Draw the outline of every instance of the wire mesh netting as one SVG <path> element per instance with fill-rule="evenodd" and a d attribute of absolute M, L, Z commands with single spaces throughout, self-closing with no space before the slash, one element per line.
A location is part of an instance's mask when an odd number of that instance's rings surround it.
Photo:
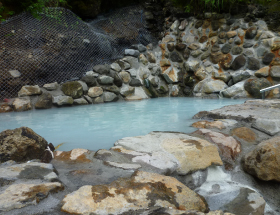
<path fill-rule="evenodd" d="M 40 18 L 34 18 L 30 13 L 23 13 L 13 17 L 0 25 L 0 99 L 18 96 L 16 95 L 23 85 L 37 85 L 41 86 L 46 83 L 57 82 L 59 83 L 68 80 L 79 78 L 87 71 L 91 70 L 94 65 L 109 63 L 124 56 L 124 49 L 128 48 L 133 44 L 141 44 L 146 45 L 157 40 L 144 28 L 144 10 L 139 6 L 131 6 L 100 16 L 96 19 L 86 22 L 83 21 L 69 10 L 62 8 L 49 8 L 46 13 L 40 15 Z"/>

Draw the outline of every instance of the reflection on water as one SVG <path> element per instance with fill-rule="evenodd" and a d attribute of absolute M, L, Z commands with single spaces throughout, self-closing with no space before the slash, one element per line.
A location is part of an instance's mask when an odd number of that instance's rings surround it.
<path fill-rule="evenodd" d="M 188 98 L 159 98 L 140 101 L 130 102 L 108 103 L 104 104 L 80 106 L 68 108 L 54 108 L 46 110 L 36 110 L 25 112 L 0 114 L 0 131 L 7 129 L 12 129 L 23 126 L 29 127 L 48 141 L 53 143 L 55 146 L 63 142 L 67 142 L 58 149 L 61 150 L 70 150 L 74 148 L 84 148 L 92 150 L 105 149 L 112 147 L 115 141 L 123 137 L 144 135 L 152 131 L 176 131 L 189 133 L 196 130 L 190 126 L 195 120 L 191 119 L 198 111 L 216 109 L 226 105 L 243 103 L 244 100 L 221 99 L 217 100 L 212 99 Z"/>

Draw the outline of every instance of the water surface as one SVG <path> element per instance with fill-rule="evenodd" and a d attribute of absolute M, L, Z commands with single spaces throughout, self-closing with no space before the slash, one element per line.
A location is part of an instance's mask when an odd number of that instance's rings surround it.
<path fill-rule="evenodd" d="M 199 111 L 216 109 L 227 105 L 244 103 L 245 100 L 221 99 L 182 98 L 181 98 L 158 98 L 139 101 L 127 102 L 117 102 L 94 105 L 90 105 L 62 108 L 54 108 L 46 110 L 34 110 L 25 112 L 11 113 L 4 113 L 0 114 L 0 132 L 6 129 L 14 129 L 23 126 L 31 128 L 38 134 L 45 138 L 48 142 L 52 142 L 55 146 L 61 143 L 66 143 L 58 149 L 67 151 L 76 148 L 83 148 L 92 150 L 105 149 L 111 148 L 117 140 L 125 137 L 143 135 L 147 134 L 152 131 L 174 131 L 190 133 L 196 129 L 189 126 L 197 120 L 191 119 Z"/>

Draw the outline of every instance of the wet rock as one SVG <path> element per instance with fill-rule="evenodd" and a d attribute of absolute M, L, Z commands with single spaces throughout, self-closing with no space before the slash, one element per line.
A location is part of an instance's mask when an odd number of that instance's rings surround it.
<path fill-rule="evenodd" d="M 135 137 L 129 137 L 118 140 L 115 144 L 117 146 L 122 146 L 128 149 L 148 153 L 160 153 L 156 160 L 153 160 L 154 165 L 161 166 L 160 168 L 164 168 L 165 163 L 173 163 L 173 172 L 175 167 L 178 174 L 184 175 L 190 172 L 205 168 L 212 164 L 217 165 L 223 165 L 218 154 L 216 146 L 213 145 L 206 141 L 199 138 L 192 137 L 188 135 L 180 133 L 158 132 L 152 132 L 147 135 Z M 208 156 L 199 156 L 203 154 Z M 180 165 L 177 167 L 178 163 Z"/>
<path fill-rule="evenodd" d="M 54 105 L 62 106 L 65 105 L 72 105 L 73 103 L 73 98 L 69 96 L 65 96 L 59 95 L 61 96 L 53 96 L 53 101 L 52 101 Z"/>
<path fill-rule="evenodd" d="M 239 55 L 239 56 L 235 58 L 231 65 L 231 67 L 233 70 L 237 70 L 243 67 L 243 65 L 244 67 L 246 63 L 246 59 L 243 55 Z"/>
<path fill-rule="evenodd" d="M 22 208 L 29 205 L 35 205 L 47 197 L 49 193 L 54 192 L 58 192 L 59 190 L 63 190 L 63 185 L 57 182 L 56 182 L 51 183 L 31 184 L 15 184 L 10 186 L 6 189 L 0 195 L 0 210 L 3 211 L 9 211 L 13 209 L 20 208 Z"/>
<path fill-rule="evenodd" d="M 149 98 L 149 97 L 145 91 L 142 87 L 135 87 L 135 89 L 134 94 L 127 96 L 126 99 L 128 101 L 132 101 L 145 99 Z"/>
<path fill-rule="evenodd" d="M 248 57 L 248 66 L 247 66 L 249 70 L 256 70 L 260 69 L 260 63 L 257 59 L 252 57 Z"/>
<path fill-rule="evenodd" d="M 70 96 L 74 99 L 80 98 L 83 94 L 83 88 L 81 84 L 77 81 L 73 81 L 75 82 L 67 82 L 63 84 L 62 85 L 61 89 L 65 95 Z"/>
<path fill-rule="evenodd" d="M 118 99 L 117 95 L 113 93 L 109 92 L 104 92 L 103 95 L 104 102 L 111 102 L 119 100 Z"/>
<path fill-rule="evenodd" d="M 265 54 L 262 61 L 265 65 L 269 65 L 271 63 L 275 56 L 273 53 L 269 53 Z"/>
<path fill-rule="evenodd" d="M 25 87 L 24 85 L 18 93 L 18 97 L 21 97 L 34 95 L 38 95 L 42 94 L 42 92 L 39 86 L 38 85 L 32 86 L 26 85 Z"/>
<path fill-rule="evenodd" d="M 93 71 L 97 73 L 102 75 L 106 75 L 109 74 L 110 70 L 110 66 L 106 65 L 97 65 L 93 67 Z"/>
<path fill-rule="evenodd" d="M 13 102 L 12 104 L 14 111 L 18 112 L 30 110 L 32 109 L 32 107 L 30 99 L 27 97 L 25 98 L 16 98 Z"/>
<path fill-rule="evenodd" d="M 267 79 L 263 78 L 259 78 L 257 79 L 249 79 L 245 82 L 244 87 L 247 92 L 255 98 L 262 98 L 262 96 L 260 92 L 261 89 L 266 88 L 271 86 L 271 84 Z M 266 92 L 266 96 L 268 93 L 269 92 Z"/>
<path fill-rule="evenodd" d="M 34 159 L 41 159 L 48 144 L 46 140 L 37 134 L 31 129 L 26 127 L 20 127 L 22 128 L 17 128 L 13 130 L 6 130 L 0 133 L 0 162 L 4 162 L 9 160 L 13 160 L 17 162 L 22 162 Z"/>
<path fill-rule="evenodd" d="M 138 87 L 143 85 L 141 81 L 138 79 L 137 78 L 133 78 L 133 80 L 132 78 L 129 84 L 131 86 L 136 87 L 134 86 Z"/>
<path fill-rule="evenodd" d="M 247 142 L 255 142 L 257 137 L 257 136 L 253 130 L 249 128 L 245 127 L 240 127 L 236 128 L 235 127 L 232 131 L 231 129 L 231 135 L 234 136 L 235 136 L 241 139 L 246 141 Z"/>
<path fill-rule="evenodd" d="M 43 87 L 45 89 L 49 91 L 55 90 L 58 89 L 59 86 L 57 82 L 53 82 L 55 83 L 44 84 Z"/>
<path fill-rule="evenodd" d="M 267 77 L 269 74 L 269 70 L 271 69 L 267 66 L 265 67 L 264 67 L 255 72 L 255 76 L 259 78 L 263 77 Z"/>
<path fill-rule="evenodd" d="M 280 155 L 279 157 L 280 149 L 280 139 L 279 137 L 275 137 L 268 140 L 264 141 L 257 145 L 257 147 L 252 151 L 245 155 L 244 160 L 243 166 L 245 171 L 254 176 L 262 180 L 269 181 L 271 180 L 280 181 L 280 168 L 279 164 L 280 162 Z"/>
<path fill-rule="evenodd" d="M 194 210 L 206 212 L 208 208 L 200 196 L 199 196 L 184 185 L 172 177 L 164 176 L 152 173 L 138 171 L 130 178 L 117 180 L 108 185 L 84 186 L 78 190 L 67 195 L 63 200 L 63 205 L 61 210 L 68 213 L 94 213 L 102 215 L 103 214 L 120 214 L 126 212 L 131 212 L 137 210 L 155 206 L 166 207 L 183 208 L 187 210 Z"/>
<path fill-rule="evenodd" d="M 52 107 L 52 95 L 49 93 L 44 93 L 40 96 L 39 97 L 36 103 L 35 104 L 35 108 L 38 109 L 48 109 Z"/>

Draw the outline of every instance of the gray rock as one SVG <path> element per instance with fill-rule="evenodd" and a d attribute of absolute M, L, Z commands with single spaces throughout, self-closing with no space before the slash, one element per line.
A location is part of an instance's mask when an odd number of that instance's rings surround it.
<path fill-rule="evenodd" d="M 129 83 L 130 81 L 131 76 L 130 78 L 130 72 L 123 71 L 119 73 L 119 75 L 121 78 L 124 84 L 125 83 Z"/>
<path fill-rule="evenodd" d="M 129 63 L 122 60 L 118 60 L 117 63 L 120 65 L 121 69 L 126 70 L 131 68 L 131 67 Z"/>
<path fill-rule="evenodd" d="M 184 66 L 187 72 L 190 71 L 190 72 L 194 72 L 199 68 L 200 62 L 197 60 L 190 60 L 192 61 L 188 61 L 184 62 Z"/>
<path fill-rule="evenodd" d="M 110 66 L 108 65 L 97 65 L 93 67 L 93 71 L 95 72 L 103 75 L 107 75 L 110 71 Z"/>
<path fill-rule="evenodd" d="M 200 50 L 193 50 L 195 51 L 191 51 L 191 53 L 190 53 L 192 57 L 196 58 L 202 54 L 203 52 Z"/>
<path fill-rule="evenodd" d="M 130 56 L 125 56 L 127 57 L 123 58 L 123 61 L 129 63 L 130 64 L 130 68 L 138 69 L 139 67 L 139 65 L 138 58 L 137 58 Z"/>
<path fill-rule="evenodd" d="M 252 39 L 256 36 L 257 32 L 257 27 L 253 26 L 255 27 L 251 27 L 248 29 L 247 30 L 245 34 L 245 39 Z"/>
<path fill-rule="evenodd" d="M 277 119 L 271 119 L 261 118 L 257 118 L 253 124 L 252 123 L 252 127 L 265 133 L 269 135 L 273 136 L 278 133 L 280 132 L 280 121 Z"/>
<path fill-rule="evenodd" d="M 130 56 L 137 57 L 141 54 L 140 53 L 138 50 L 130 49 L 125 49 L 125 55 Z"/>
<path fill-rule="evenodd" d="M 85 95 L 88 91 L 88 87 L 86 83 L 82 81 L 77 81 L 82 85 L 83 91 L 83 92 Z"/>
<path fill-rule="evenodd" d="M 253 79 L 249 79 L 245 82 L 244 87 L 247 92 L 255 98 L 262 98 L 262 96 L 260 92 L 260 90 L 271 86 L 271 84 L 267 79 L 263 78 L 257 78 Z M 269 92 L 267 90 L 266 94 L 267 96 Z"/>
<path fill-rule="evenodd" d="M 243 45 L 243 48 L 249 48 L 253 46 L 254 44 L 254 43 L 247 41 L 245 41 Z"/>
<path fill-rule="evenodd" d="M 103 76 L 99 76 L 98 79 L 97 78 L 99 84 L 110 85 L 112 85 L 114 81 L 114 78 L 113 78 L 109 76 L 101 75 Z"/>
<path fill-rule="evenodd" d="M 79 99 L 74 99 L 73 104 L 76 105 L 87 105 L 88 103 L 86 99 L 84 98 L 77 98 Z"/>
<path fill-rule="evenodd" d="M 52 91 L 58 89 L 59 86 L 57 82 L 53 82 L 55 83 L 44 84 L 43 87 L 45 89 L 49 91 Z"/>
<path fill-rule="evenodd" d="M 171 54 L 170 52 L 170 57 L 171 61 L 176 62 L 183 62 L 183 60 L 179 54 L 175 51 L 174 50 Z"/>
<path fill-rule="evenodd" d="M 139 46 L 137 46 L 139 51 L 141 52 L 145 52 L 147 49 L 144 45 L 140 44 L 137 45 Z"/>
<path fill-rule="evenodd" d="M 271 53 L 266 53 L 268 54 L 265 54 L 262 61 L 265 65 L 269 65 L 274 58 L 275 58 L 275 54 Z"/>
<path fill-rule="evenodd" d="M 88 71 L 82 78 L 81 80 L 83 81 L 90 87 L 96 86 L 97 84 L 96 78 L 100 75 L 99 74 L 92 71 Z"/>
<path fill-rule="evenodd" d="M 231 50 L 231 53 L 234 55 L 238 55 L 242 53 L 243 52 L 243 48 L 238 46 L 234 46 Z"/>
<path fill-rule="evenodd" d="M 129 84 L 131 86 L 135 86 L 133 87 L 137 86 L 135 87 L 143 86 L 143 85 L 139 79 L 135 78 L 131 79 L 131 80 Z"/>
<path fill-rule="evenodd" d="M 256 70 L 260 69 L 260 63 L 257 59 L 252 57 L 248 57 L 248 67 L 247 65 L 248 69 L 252 70 Z"/>
<path fill-rule="evenodd" d="M 214 44 L 212 47 L 211 51 L 213 52 L 217 52 L 220 51 L 220 46 L 218 44 Z"/>
<path fill-rule="evenodd" d="M 21 76 L 21 73 L 17 70 L 10 70 L 8 71 L 13 78 L 17 78 Z"/>
<path fill-rule="evenodd" d="M 113 93 L 109 92 L 104 92 L 103 95 L 104 102 L 111 102 L 119 100 L 118 99 L 117 95 Z"/>
<path fill-rule="evenodd" d="M 249 78 L 254 75 L 253 71 L 249 70 L 241 70 L 231 73 L 233 82 L 234 82 L 234 84 L 241 81 Z"/>
<path fill-rule="evenodd" d="M 206 59 L 210 56 L 210 52 L 204 52 L 201 56 L 200 58 L 201 60 L 202 61 Z M 209 60 L 208 62 L 210 63 Z"/>
<path fill-rule="evenodd" d="M 91 97 L 87 95 L 82 96 L 84 97 L 89 104 L 92 104 L 93 102 Z"/>
<path fill-rule="evenodd" d="M 245 50 L 243 54 L 244 56 L 249 57 L 253 57 L 254 56 L 254 52 L 251 50 Z"/>
<path fill-rule="evenodd" d="M 42 93 L 44 94 L 40 95 L 36 103 L 35 104 L 35 108 L 38 109 L 48 109 L 52 107 L 52 95 L 49 93 Z"/>
<path fill-rule="evenodd" d="M 104 103 L 104 101 L 103 97 L 96 97 L 93 101 L 94 104 L 97 104 Z"/>
<path fill-rule="evenodd" d="M 231 47 L 233 47 L 229 44 L 225 44 L 222 48 L 221 51 L 225 54 L 229 53 L 231 51 Z"/>
<path fill-rule="evenodd" d="M 242 82 L 239 82 L 225 89 L 220 92 L 223 97 L 230 98 L 238 97 L 239 98 L 246 98 L 250 95 L 249 94 L 246 90 L 245 92 L 244 85 L 245 81 L 240 81 Z"/>
<path fill-rule="evenodd" d="M 271 77 L 276 78 L 280 78 L 280 66 L 272 66 L 270 72 Z"/>
<path fill-rule="evenodd" d="M 114 93 L 118 95 L 120 92 L 120 88 L 114 85 L 110 86 L 104 86 L 102 87 L 104 91 L 108 91 Z"/>
<path fill-rule="evenodd" d="M 103 89 L 100 87 L 91 87 L 88 91 L 88 96 L 92 97 L 90 98 L 98 97 L 103 94 Z"/>
<path fill-rule="evenodd" d="M 236 37 L 234 41 L 235 44 L 237 45 L 241 45 L 242 42 L 240 38 L 238 37 Z"/>
<path fill-rule="evenodd" d="M 239 56 L 235 58 L 231 65 L 231 67 L 233 70 L 237 70 L 243 67 L 243 65 L 244 67 L 246 63 L 246 59 L 243 55 L 239 55 Z"/>
<path fill-rule="evenodd" d="M 65 96 L 61 95 L 59 96 L 53 96 L 53 104 L 56 105 L 60 106 L 65 105 L 72 105 L 73 103 L 73 98 L 69 96 Z"/>
<path fill-rule="evenodd" d="M 266 48 L 262 47 L 261 47 L 257 49 L 257 55 L 259 58 L 262 57 L 268 52 Z"/>
<path fill-rule="evenodd" d="M 125 97 L 130 95 L 134 94 L 135 90 L 135 88 L 127 85 L 124 85 L 120 90 L 120 94 Z"/>
<path fill-rule="evenodd" d="M 112 69 L 117 72 L 120 72 L 121 70 L 122 69 L 118 63 L 113 63 L 112 65 L 111 63 L 111 67 L 110 65 L 111 69 Z"/>
<path fill-rule="evenodd" d="M 123 83 L 123 82 L 120 76 L 118 76 L 120 75 L 116 73 L 114 77 L 114 83 L 117 87 L 121 87 Z"/>

